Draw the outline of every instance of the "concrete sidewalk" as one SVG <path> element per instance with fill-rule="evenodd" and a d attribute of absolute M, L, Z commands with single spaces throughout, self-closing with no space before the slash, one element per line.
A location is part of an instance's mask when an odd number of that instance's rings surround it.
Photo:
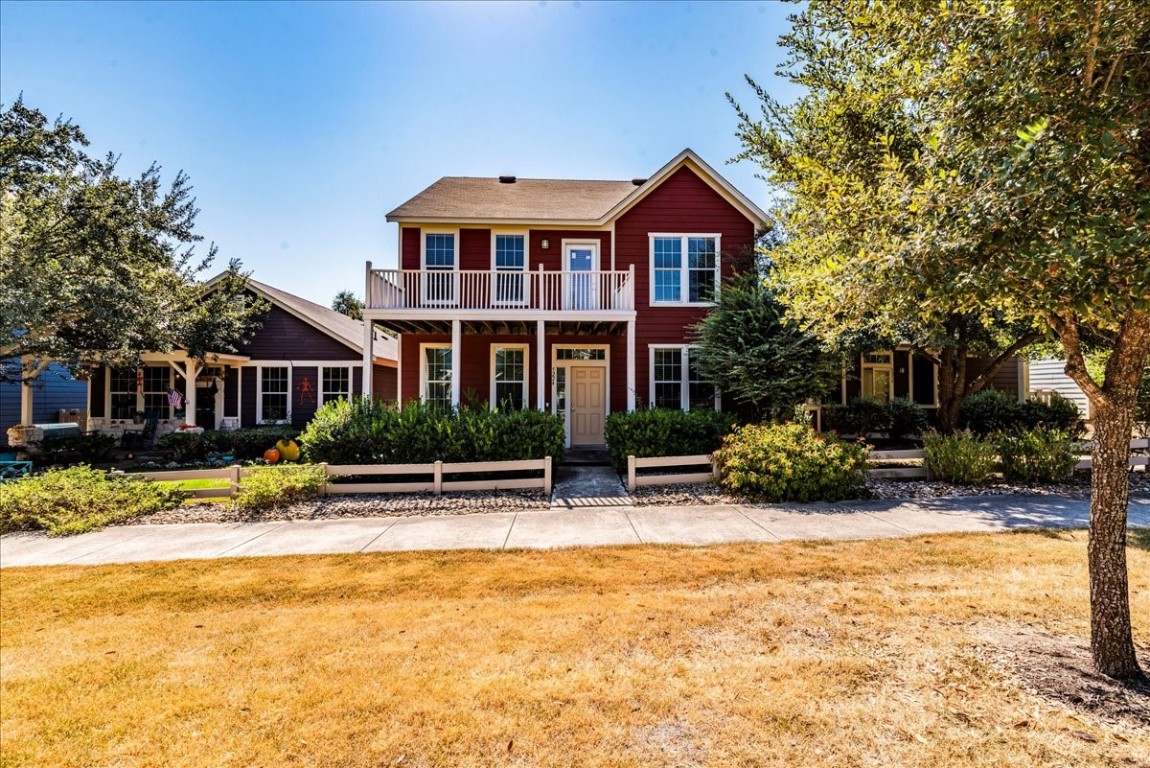
<path fill-rule="evenodd" d="M 911 501 L 880 501 L 781 506 L 608 507 L 427 517 L 356 518 L 257 523 L 120 526 L 72 537 L 49 538 L 39 533 L 17 533 L 0 537 L 0 566 L 71 565 L 253 556 L 417 550 L 542 548 L 656 543 L 694 545 L 749 541 L 756 542 L 831 539 L 865 539 L 967 531 L 988 532 L 1030 528 L 1082 528 L 1088 524 L 1089 501 L 1051 496 L 993 496 Z M 1150 527 L 1150 496 L 1132 497 L 1128 513 L 1130 527 Z"/>

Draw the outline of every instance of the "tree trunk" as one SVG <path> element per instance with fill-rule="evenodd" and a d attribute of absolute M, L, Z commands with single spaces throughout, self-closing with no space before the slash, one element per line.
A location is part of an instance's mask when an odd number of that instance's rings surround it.
<path fill-rule="evenodd" d="M 1136 679 L 1143 676 L 1135 654 L 1132 636 L 1126 552 L 1129 446 L 1133 421 L 1133 408 L 1125 403 L 1096 408 L 1092 476 L 1091 518 L 1088 549 L 1091 614 L 1091 648 L 1095 666 L 1101 674 L 1120 679 Z"/>

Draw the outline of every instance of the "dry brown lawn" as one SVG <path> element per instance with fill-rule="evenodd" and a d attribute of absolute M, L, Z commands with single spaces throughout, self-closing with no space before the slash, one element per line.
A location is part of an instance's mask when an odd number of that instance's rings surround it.
<path fill-rule="evenodd" d="M 941 536 L 887 541 L 680 548 L 649 547 L 494 553 L 425 553 L 225 560 L 125 566 L 6 569 L 0 573 L 0 766 L 878 766 L 1150 766 L 1150 727 L 1144 694 L 1129 694 L 1123 707 L 1095 710 L 1044 694 L 1025 673 L 1027 665 L 1065 675 L 1088 631 L 1084 533 Z M 1129 549 L 1137 643 L 1150 648 L 1150 554 L 1144 542 Z"/>

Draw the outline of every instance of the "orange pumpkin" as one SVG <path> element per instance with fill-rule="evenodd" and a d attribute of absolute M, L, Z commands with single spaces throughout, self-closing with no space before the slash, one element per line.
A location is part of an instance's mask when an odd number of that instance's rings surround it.
<path fill-rule="evenodd" d="M 275 448 L 270 448 L 264 452 L 263 457 L 265 462 L 269 464 L 275 464 L 280 460 L 281 456 L 280 451 Z"/>

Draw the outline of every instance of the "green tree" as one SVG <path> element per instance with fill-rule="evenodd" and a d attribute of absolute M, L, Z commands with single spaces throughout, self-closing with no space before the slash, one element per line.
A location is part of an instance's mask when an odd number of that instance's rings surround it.
<path fill-rule="evenodd" d="M 356 320 L 363 320 L 363 315 L 364 303 L 360 300 L 351 291 L 346 290 L 338 292 L 332 301 L 331 308 Z"/>
<path fill-rule="evenodd" d="M 1150 14 L 1142 0 L 1061 0 L 987 4 L 914 2 L 876 6 L 859 0 L 812 3 L 794 18 L 794 31 L 783 40 L 791 55 L 787 72 L 809 90 L 795 107 L 782 108 L 767 97 L 761 122 L 740 113 L 746 147 L 791 194 L 779 212 L 794 248 L 778 257 L 792 295 L 836 293 L 841 281 L 864 300 L 869 292 L 885 296 L 878 305 L 911 301 L 948 313 L 1038 322 L 1040 330 L 1057 337 L 1065 354 L 1067 371 L 1095 405 L 1095 441 L 1090 536 L 1091 647 L 1096 668 L 1114 678 L 1142 677 L 1132 644 L 1126 559 L 1127 459 L 1138 389 L 1150 354 L 1150 83 Z M 1101 377 L 1089 374 L 1084 355 L 1085 337 L 1103 340 L 1110 353 Z M 795 145 L 803 151 L 791 160 L 781 154 Z"/>
<path fill-rule="evenodd" d="M 825 349 L 820 340 L 786 319 L 784 309 L 753 259 L 745 259 L 722 285 L 716 306 L 692 330 L 697 337 L 690 358 L 705 379 L 712 381 L 739 404 L 752 407 L 758 417 L 780 418 L 792 414 L 795 407 L 811 399 L 820 400 L 838 382 L 839 364 Z"/>
<path fill-rule="evenodd" d="M 76 370 L 95 360 L 131 364 L 144 351 L 169 351 L 177 346 L 202 359 L 212 352 L 231 352 L 253 329 L 262 306 L 244 290 L 245 278 L 235 260 L 207 293 L 195 278 L 215 260 L 216 248 L 198 256 L 195 247 L 203 238 L 193 232 L 197 210 L 188 177 L 181 172 L 165 190 L 155 164 L 134 179 L 117 176 L 117 157 L 94 158 L 86 153 L 87 139 L 77 125 L 58 118 L 54 122 L 19 99 L 0 115 L 0 354 L 23 356 L 18 376 L 29 382 L 54 360 Z"/>

